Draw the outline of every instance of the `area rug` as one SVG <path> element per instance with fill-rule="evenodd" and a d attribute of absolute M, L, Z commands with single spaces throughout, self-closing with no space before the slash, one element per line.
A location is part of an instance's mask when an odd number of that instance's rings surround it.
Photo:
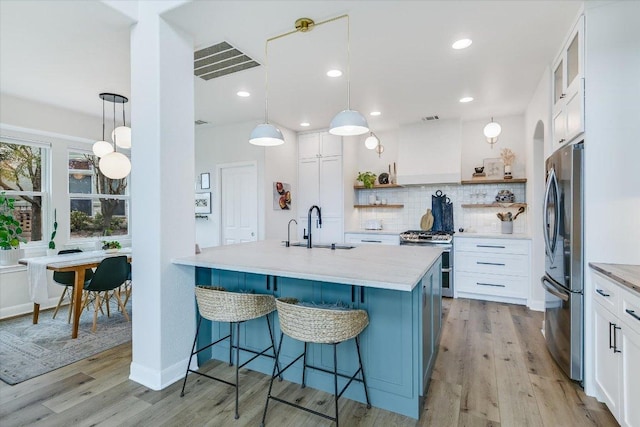
<path fill-rule="evenodd" d="M 78 339 L 71 339 L 72 326 L 67 321 L 67 310 L 60 310 L 56 319 L 52 319 L 53 310 L 40 312 L 39 324 L 33 325 L 31 314 L 7 320 L 0 321 L 0 379 L 8 384 L 13 385 L 78 361 L 131 340 L 131 325 L 120 312 L 112 309 L 111 318 L 99 313 L 96 332 L 91 332 L 93 320 L 93 312 L 84 310 L 80 318 Z M 131 303 L 126 307 L 131 319 Z"/>

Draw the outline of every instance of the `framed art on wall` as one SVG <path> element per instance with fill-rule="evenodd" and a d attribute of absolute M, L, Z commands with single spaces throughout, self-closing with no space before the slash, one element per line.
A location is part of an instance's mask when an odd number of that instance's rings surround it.
<path fill-rule="evenodd" d="M 195 193 L 195 214 L 212 214 L 211 205 L 211 192 L 204 192 L 202 193 Z"/>
<path fill-rule="evenodd" d="M 484 171 L 487 178 L 503 178 L 504 174 L 504 164 L 501 158 L 489 158 L 483 160 Z"/>
<path fill-rule="evenodd" d="M 200 175 L 200 179 L 201 189 L 210 189 L 210 174 L 208 173 L 201 173 Z"/>

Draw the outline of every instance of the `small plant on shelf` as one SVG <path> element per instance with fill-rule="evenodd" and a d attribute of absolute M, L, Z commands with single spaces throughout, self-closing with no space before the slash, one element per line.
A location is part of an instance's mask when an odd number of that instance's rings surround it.
<path fill-rule="evenodd" d="M 369 171 L 365 172 L 359 172 L 357 179 L 357 180 L 362 182 L 365 188 L 373 188 L 377 175 Z"/>
<path fill-rule="evenodd" d="M 103 250 L 116 249 L 121 249 L 121 245 L 120 242 L 116 241 L 103 241 L 103 244 L 102 248 Z"/>

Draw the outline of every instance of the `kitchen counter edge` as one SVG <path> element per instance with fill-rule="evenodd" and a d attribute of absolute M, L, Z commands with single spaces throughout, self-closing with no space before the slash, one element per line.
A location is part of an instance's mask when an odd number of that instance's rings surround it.
<path fill-rule="evenodd" d="M 640 265 L 621 264 L 601 263 L 596 263 L 590 262 L 589 267 L 598 272 L 612 279 L 621 285 L 632 290 L 639 294 L 640 294 Z"/>

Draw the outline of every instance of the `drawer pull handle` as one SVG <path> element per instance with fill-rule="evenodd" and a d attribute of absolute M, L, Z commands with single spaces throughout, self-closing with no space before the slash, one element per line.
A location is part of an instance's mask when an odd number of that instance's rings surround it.
<path fill-rule="evenodd" d="M 481 245 L 479 244 L 475 246 L 477 247 L 484 248 L 495 248 L 504 249 L 505 247 L 506 246 L 496 245 Z"/>
<path fill-rule="evenodd" d="M 611 295 L 606 293 L 600 289 L 596 289 L 596 292 L 602 296 L 604 297 L 608 297 Z"/>
<path fill-rule="evenodd" d="M 625 308 L 626 313 L 627 313 L 635 319 L 640 321 L 640 316 L 636 315 L 634 310 L 626 309 Z"/>
<path fill-rule="evenodd" d="M 368 240 L 362 239 L 361 242 L 366 243 L 382 243 L 382 241 L 380 240 Z"/>
<path fill-rule="evenodd" d="M 440 272 L 445 273 L 449 273 L 453 270 L 450 268 L 444 268 L 440 270 L 442 271 Z"/>
<path fill-rule="evenodd" d="M 500 263 L 484 262 L 477 261 L 476 263 L 480 265 L 488 265 L 501 266 L 505 266 L 505 264 L 504 263 Z"/>
<path fill-rule="evenodd" d="M 499 284 L 484 283 L 480 282 L 476 282 L 477 285 L 484 286 L 501 287 L 506 287 L 505 285 Z"/>

